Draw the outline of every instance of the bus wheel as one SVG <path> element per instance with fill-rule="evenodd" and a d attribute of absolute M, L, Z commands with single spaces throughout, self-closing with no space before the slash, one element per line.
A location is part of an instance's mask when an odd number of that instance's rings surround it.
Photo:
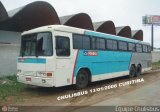
<path fill-rule="evenodd" d="M 78 73 L 78 74 L 76 78 L 76 88 L 79 89 L 85 88 L 88 84 L 89 82 L 89 77 L 88 72 L 84 70 L 80 70 Z"/>
<path fill-rule="evenodd" d="M 129 77 L 131 78 L 135 76 L 136 74 L 136 67 L 133 65 L 131 65 L 129 73 Z"/>
<path fill-rule="evenodd" d="M 136 74 L 136 76 L 140 76 L 142 72 L 142 68 L 141 65 L 137 65 Z"/>

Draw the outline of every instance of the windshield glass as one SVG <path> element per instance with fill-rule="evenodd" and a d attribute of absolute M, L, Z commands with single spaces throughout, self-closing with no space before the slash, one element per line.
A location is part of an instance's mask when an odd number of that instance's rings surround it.
<path fill-rule="evenodd" d="M 21 49 L 20 56 L 51 56 L 53 54 L 52 45 L 52 37 L 51 33 L 47 33 L 49 32 L 45 33 L 36 33 L 22 36 Z"/>

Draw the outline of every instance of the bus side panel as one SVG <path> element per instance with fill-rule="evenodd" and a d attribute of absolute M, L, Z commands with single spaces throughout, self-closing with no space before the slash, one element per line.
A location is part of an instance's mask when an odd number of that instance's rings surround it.
<path fill-rule="evenodd" d="M 80 68 L 89 68 L 93 77 L 96 77 L 101 80 L 102 79 L 103 81 L 104 76 L 101 75 L 117 75 L 112 73 L 121 73 L 125 72 L 125 76 L 126 74 L 126 70 L 128 73 L 128 70 L 130 63 L 132 53 L 131 52 L 127 52 L 111 51 L 94 51 L 92 52 L 97 52 L 97 56 L 87 56 L 84 54 L 85 50 L 80 50 L 78 56 L 76 67 L 75 69 L 74 76 L 76 76 Z M 123 75 L 122 73 L 121 77 Z"/>
<path fill-rule="evenodd" d="M 142 72 L 143 71 L 147 70 L 151 68 L 151 60 L 152 62 L 151 57 L 151 53 L 133 53 L 131 61 L 131 64 L 135 64 L 137 66 L 139 64 L 141 64 L 142 68 Z"/>

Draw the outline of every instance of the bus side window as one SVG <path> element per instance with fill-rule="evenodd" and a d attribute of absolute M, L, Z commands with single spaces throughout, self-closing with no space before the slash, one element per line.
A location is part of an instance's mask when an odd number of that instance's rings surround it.
<path fill-rule="evenodd" d="M 76 49 L 83 49 L 83 37 L 80 35 L 74 34 L 73 37 L 73 48 Z"/>
<path fill-rule="evenodd" d="M 134 48 L 136 48 L 134 43 L 128 43 L 128 50 L 131 51 L 135 52 L 136 49 Z"/>
<path fill-rule="evenodd" d="M 96 38 L 92 37 L 91 39 L 92 49 L 95 50 L 97 45 L 96 44 Z"/>
<path fill-rule="evenodd" d="M 107 49 L 112 50 L 113 48 L 113 40 L 106 40 L 106 45 Z"/>
<path fill-rule="evenodd" d="M 148 51 L 147 46 L 145 45 L 143 45 L 143 52 L 147 53 Z"/>
<path fill-rule="evenodd" d="M 70 56 L 70 42 L 68 37 L 60 36 L 56 36 L 56 52 L 57 56 Z"/>
<path fill-rule="evenodd" d="M 150 54 L 151 50 L 151 46 L 148 46 L 148 51 Z"/>
<path fill-rule="evenodd" d="M 136 44 L 136 51 L 140 53 L 142 52 L 142 45 L 138 44 Z"/>
<path fill-rule="evenodd" d="M 105 50 L 106 49 L 105 44 L 105 39 L 99 39 L 99 49 L 101 50 Z"/>
<path fill-rule="evenodd" d="M 106 49 L 105 44 L 105 39 L 97 38 L 96 38 L 96 49 L 101 50 L 105 50 Z"/>
<path fill-rule="evenodd" d="M 112 45 L 113 50 L 117 50 L 118 48 L 117 41 L 113 40 L 113 47 Z"/>
<path fill-rule="evenodd" d="M 118 42 L 119 48 L 119 50 L 126 51 L 127 51 L 127 42 L 120 41 Z"/>
<path fill-rule="evenodd" d="M 90 38 L 91 37 L 83 36 L 83 42 L 82 40 L 83 48 L 83 49 L 88 50 L 90 50 L 91 49 Z"/>

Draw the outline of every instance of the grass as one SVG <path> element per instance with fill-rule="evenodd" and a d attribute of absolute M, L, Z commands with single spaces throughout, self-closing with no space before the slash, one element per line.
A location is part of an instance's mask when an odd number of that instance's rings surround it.
<path fill-rule="evenodd" d="M 7 101 L 10 96 L 12 96 L 17 99 L 21 98 L 20 97 L 20 92 L 23 91 L 26 86 L 27 85 L 18 82 L 16 76 L 17 75 L 12 75 L 14 76 L 9 76 L 0 78 L 0 82 L 3 82 L 1 83 L 0 84 L 0 102 L 2 100 L 3 101 Z"/>

